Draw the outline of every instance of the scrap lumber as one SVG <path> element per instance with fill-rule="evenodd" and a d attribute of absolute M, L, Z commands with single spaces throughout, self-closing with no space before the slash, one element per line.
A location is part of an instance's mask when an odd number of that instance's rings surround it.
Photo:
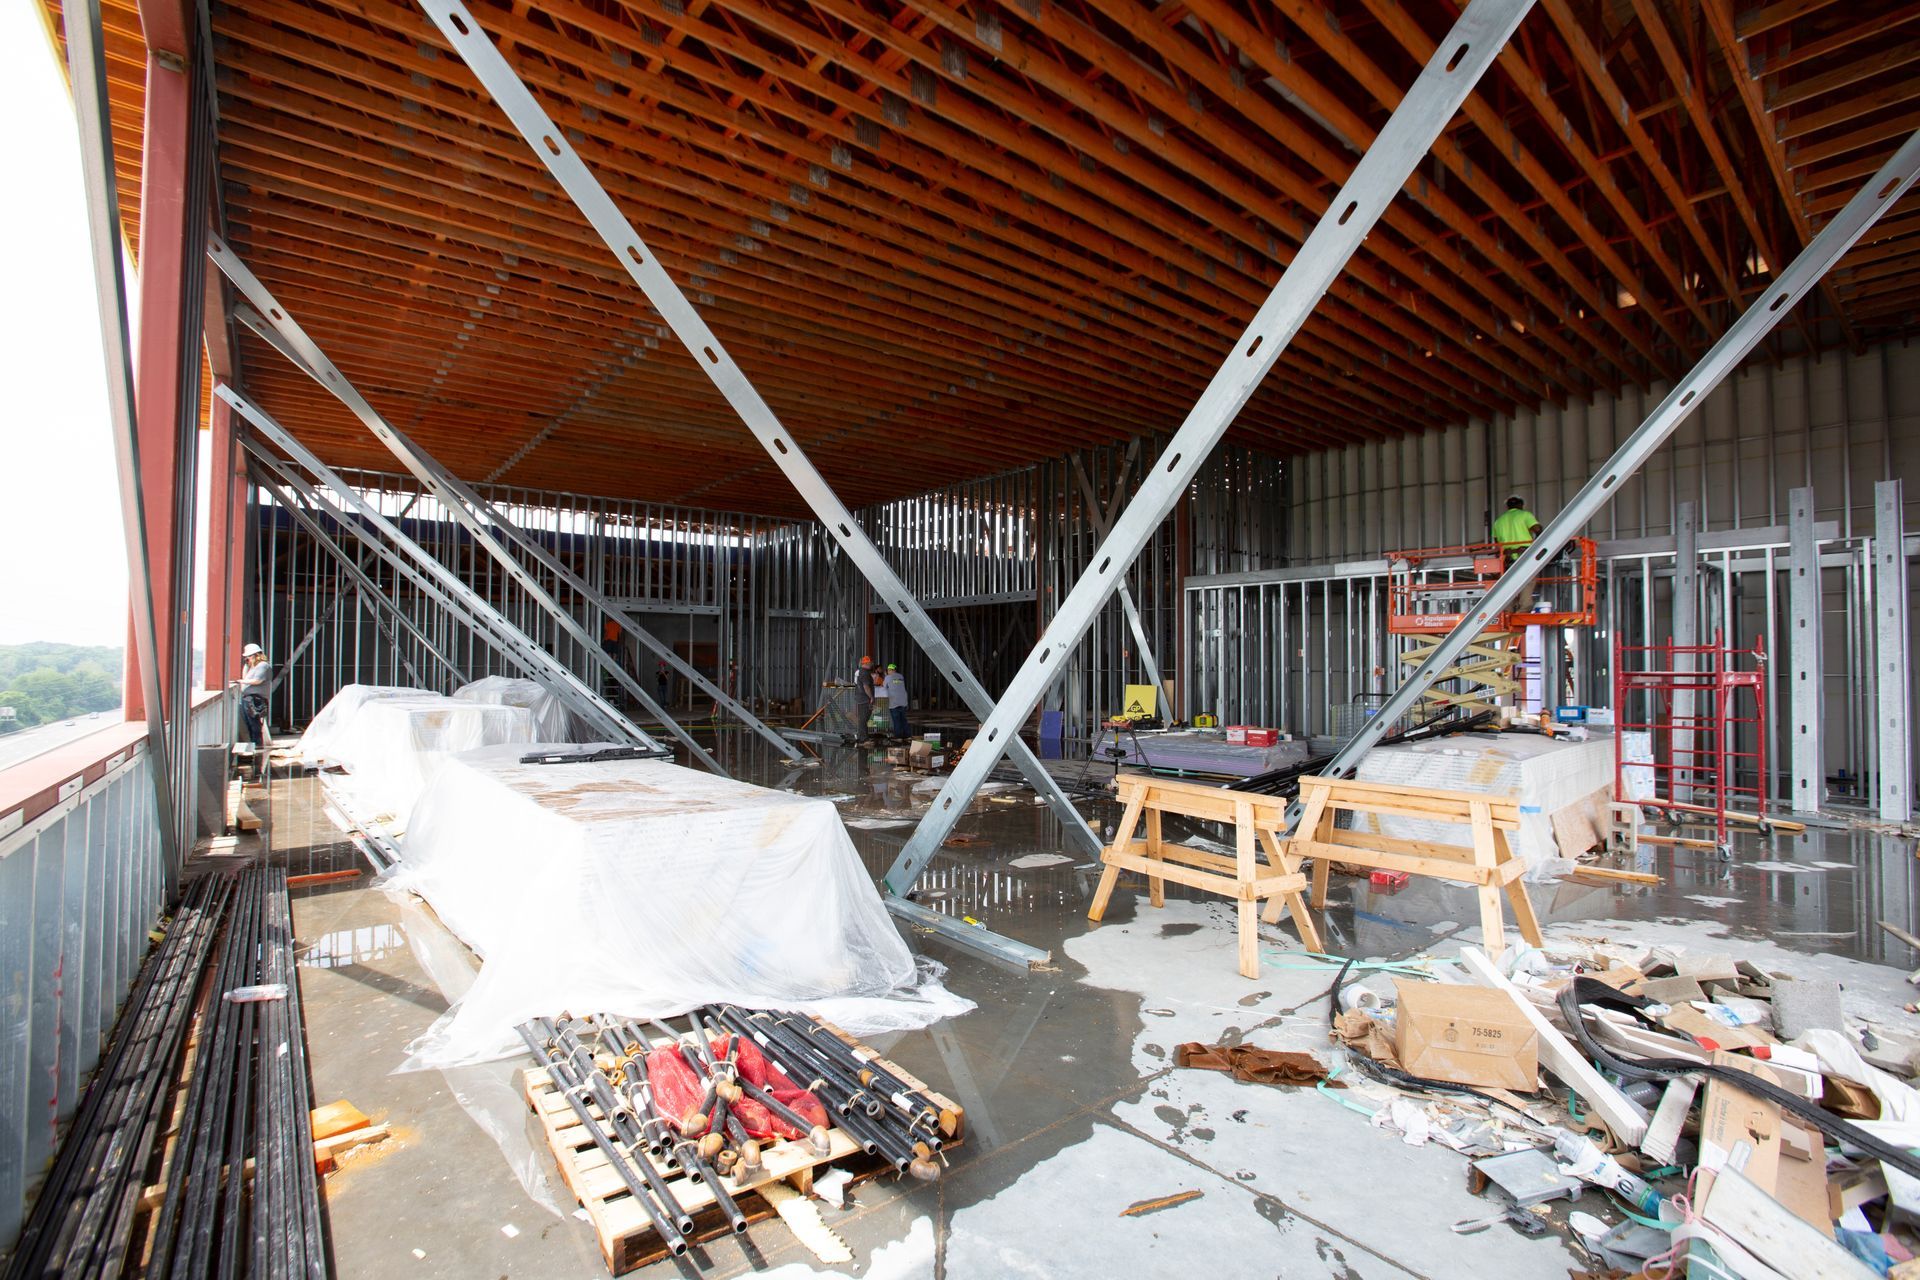
<path fill-rule="evenodd" d="M 1602 885 L 1621 883 L 1644 885 L 1657 885 L 1663 882 L 1663 877 L 1657 874 L 1625 870 L 1595 865 L 1580 865 L 1568 874 L 1567 878 L 1577 881 Z"/>
<path fill-rule="evenodd" d="M 1673 1164 L 1679 1140 L 1699 1086 L 1698 1077 L 1683 1076 L 1669 1081 L 1646 1132 L 1639 1145 L 1642 1152 L 1660 1165 Z"/>
<path fill-rule="evenodd" d="M 1766 1265 L 1802 1280 L 1870 1280 L 1876 1272 L 1786 1208 L 1740 1172 L 1729 1167 L 1719 1171 L 1702 1207 L 1702 1217 Z"/>
<path fill-rule="evenodd" d="M 1648 1131 L 1650 1119 L 1646 1111 L 1606 1081 L 1583 1053 L 1565 1036 L 1517 989 L 1479 949 L 1469 946 L 1461 949 L 1460 961 L 1470 975 L 1481 984 L 1507 991 L 1537 1033 L 1539 1058 L 1546 1067 L 1578 1093 L 1623 1143 L 1637 1147 Z"/>

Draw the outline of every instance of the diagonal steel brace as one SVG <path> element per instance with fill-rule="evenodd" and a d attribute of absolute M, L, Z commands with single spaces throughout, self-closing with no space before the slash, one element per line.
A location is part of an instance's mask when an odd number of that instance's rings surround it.
<path fill-rule="evenodd" d="M 910 635 L 933 660 L 973 713 L 985 719 L 994 709 L 993 700 L 805 454 L 611 198 L 459 0 L 421 0 L 424 9 L 582 211 L 666 323 L 694 355 L 696 361 Z M 1091 854 L 1103 846 L 1056 781 L 1024 744 L 1014 743 L 1007 754 L 1062 823 L 1069 837 Z M 889 880 L 889 888 L 900 894 L 911 886 Z"/>
<path fill-rule="evenodd" d="M 207 255 L 262 315 L 256 332 L 269 339 L 288 361 L 338 398 L 442 504 L 480 546 L 527 592 L 564 632 L 572 637 L 595 667 L 610 672 L 618 683 L 710 770 L 722 776 L 730 776 L 721 764 L 653 699 L 640 682 L 602 650 L 598 641 L 488 529 L 487 524 L 459 495 L 466 487 L 452 478 L 422 448 L 380 415 L 222 239 L 210 234 Z M 466 494 L 477 507 L 485 505 L 467 489 Z M 631 723 L 615 709 L 616 723 Z M 627 732 L 639 733 L 636 725 Z"/>
<path fill-rule="evenodd" d="M 1486 70 L 1494 63 L 1534 0 L 1472 0 L 1331 203 L 1103 541 L 1094 553 L 1092 564 L 1061 601 L 1053 619 L 1003 695 L 997 707 L 888 872 L 889 885 L 911 884 L 932 858 L 1004 750 L 1017 740 L 1019 729 L 1159 525 L 1172 510 L 1220 439 Z"/>
<path fill-rule="evenodd" d="M 226 384 L 217 384 L 214 391 L 257 430 L 328 488 L 337 504 L 351 509 L 392 543 L 397 552 L 381 544 L 352 522 L 340 519 L 341 528 L 347 528 L 422 589 L 437 594 L 437 602 L 456 611 L 478 634 L 501 636 L 507 643 L 501 648 L 524 669 L 544 675 L 569 704 L 586 719 L 607 730 L 651 748 L 660 746 L 528 635 L 517 628 L 449 568 L 417 544 L 302 445 L 271 416 Z M 299 494 L 309 501 L 319 503 L 319 494 L 290 473 L 282 472 Z M 257 460 L 274 461 L 250 437 L 245 442 Z M 429 578 L 421 578 L 405 561 L 410 558 Z"/>

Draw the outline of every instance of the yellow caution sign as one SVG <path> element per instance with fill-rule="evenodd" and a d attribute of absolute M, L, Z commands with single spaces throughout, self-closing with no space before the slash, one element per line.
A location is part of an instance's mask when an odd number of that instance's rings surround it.
<path fill-rule="evenodd" d="M 1152 684 L 1125 685 L 1122 717 L 1130 720 L 1147 719 L 1156 715 L 1158 689 Z"/>

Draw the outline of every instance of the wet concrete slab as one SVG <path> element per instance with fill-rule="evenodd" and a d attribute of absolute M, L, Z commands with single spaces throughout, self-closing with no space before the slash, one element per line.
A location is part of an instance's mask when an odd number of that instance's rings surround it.
<path fill-rule="evenodd" d="M 1321 1090 L 1255 1086 L 1171 1066 L 1173 1047 L 1187 1040 L 1323 1049 L 1332 966 L 1303 959 L 1290 925 L 1269 929 L 1262 977 L 1240 978 L 1229 905 L 1168 885 L 1168 906 L 1155 911 L 1125 883 L 1100 927 L 1084 919 L 1098 870 L 1081 857 L 1029 870 L 1007 865 L 1029 853 L 1063 854 L 1059 824 L 1013 786 L 976 800 L 957 830 L 973 840 L 944 850 L 921 882 L 921 901 L 1054 951 L 1050 967 L 1018 973 L 922 934 L 908 940 L 949 967 L 946 983 L 977 1006 L 963 1017 L 873 1043 L 966 1106 L 970 1134 L 938 1184 L 871 1180 L 823 1216 L 854 1250 L 852 1267 L 824 1268 L 775 1220 L 643 1275 L 1097 1276 L 1202 1265 L 1214 1275 L 1459 1276 L 1561 1274 L 1577 1258 L 1555 1238 L 1529 1240 L 1503 1226 L 1462 1238 L 1449 1225 L 1490 1209 L 1465 1189 L 1465 1158 L 1433 1147 L 1409 1147 Z M 326 1188 L 339 1275 L 604 1275 L 600 1258 L 513 1089 L 520 1061 L 438 1072 L 399 1072 L 409 1042 L 429 1028 L 474 962 L 426 910 L 394 902 L 362 878 L 295 894 L 316 1098 L 344 1097 L 395 1128 L 396 1139 L 348 1159 Z M 1851 1007 L 1897 1018 L 1915 956 L 1876 927 L 1882 917 L 1917 933 L 1913 840 L 1864 830 L 1816 828 L 1801 836 L 1737 836 L 1733 859 L 1661 860 L 1662 885 L 1621 890 L 1558 883 L 1536 889 L 1536 904 L 1553 937 L 1624 937 L 1730 951 L 1808 976 L 1840 976 Z M 720 733 L 715 748 L 737 776 L 837 800 L 858 848 L 877 877 L 898 851 L 932 790 L 863 753 L 829 750 L 817 766 L 793 769 L 741 734 Z M 1395 895 L 1339 878 L 1325 920 L 1330 952 L 1381 958 L 1450 954 L 1477 937 L 1477 907 L 1467 891 L 1419 883 Z M 358 856 L 321 811 L 312 779 L 277 779 L 267 814 L 272 849 L 298 872 L 355 866 Z M 1133 1203 L 1196 1188 L 1201 1196 L 1137 1218 L 1121 1213 Z M 1097 832 L 1118 816 L 1104 797 L 1080 801 Z"/>

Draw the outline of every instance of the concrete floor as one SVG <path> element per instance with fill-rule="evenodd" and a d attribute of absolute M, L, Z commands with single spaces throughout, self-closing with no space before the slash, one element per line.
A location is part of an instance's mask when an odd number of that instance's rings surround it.
<path fill-rule="evenodd" d="M 1194 901 L 1169 884 L 1167 907 L 1156 912 L 1124 887 L 1098 929 L 1083 917 L 1096 873 L 1083 862 L 1022 871 L 1005 865 L 1024 854 L 1060 852 L 1057 825 L 1019 789 L 978 800 L 959 829 L 980 842 L 949 850 L 923 880 L 923 901 L 964 912 L 1007 934 L 1055 950 L 1051 969 L 1017 974 L 926 937 L 912 941 L 949 965 L 948 987 L 978 1004 L 968 1016 L 874 1043 L 967 1108 L 969 1135 L 938 1184 L 878 1179 L 855 1188 L 848 1209 L 822 1209 L 857 1259 L 839 1272 L 878 1277 L 1112 1276 L 1198 1269 L 1212 1276 L 1560 1276 L 1581 1258 L 1555 1236 L 1528 1240 L 1507 1227 L 1456 1237 L 1448 1225 L 1491 1210 L 1465 1189 L 1466 1160 L 1436 1146 L 1409 1147 L 1319 1091 L 1241 1085 L 1222 1075 L 1172 1069 L 1172 1046 L 1190 1040 L 1324 1049 L 1329 968 L 1299 958 L 1291 927 L 1276 928 L 1261 979 L 1237 976 L 1230 908 L 1224 900 Z M 441 1072 L 397 1073 L 409 1041 L 430 1026 L 471 971 L 471 959 L 425 909 L 394 902 L 363 879 L 297 890 L 296 914 L 316 1099 L 348 1098 L 397 1136 L 348 1159 L 325 1183 L 334 1254 L 340 1276 L 604 1276 L 588 1225 L 578 1217 L 512 1088 L 519 1061 Z M 1551 935 L 1643 939 L 1731 951 L 1804 976 L 1842 976 L 1849 1005 L 1906 1024 L 1904 972 L 1918 960 L 1874 926 L 1883 917 L 1917 931 L 1912 839 L 1824 827 L 1798 837 L 1742 838 L 1732 867 L 1681 862 L 1658 888 L 1616 890 L 1557 884 L 1534 893 Z M 820 766 L 790 770 L 743 735 L 722 732 L 718 748 L 739 777 L 837 798 L 863 856 L 878 876 L 931 794 L 859 753 L 833 750 Z M 1326 921 L 1331 951 L 1384 958 L 1449 953 L 1476 909 L 1465 892 L 1420 884 L 1390 897 L 1339 879 Z M 298 873 L 364 865 L 320 810 L 312 778 L 278 778 L 264 807 L 271 849 Z M 825 1272 L 776 1219 L 646 1274 L 805 1276 Z M 1202 1196 L 1148 1215 L 1120 1216 L 1130 1204 L 1194 1189 Z M 1097 830 L 1115 815 L 1105 800 L 1083 804 Z M 1614 1221 L 1592 1194 L 1580 1207 Z"/>

